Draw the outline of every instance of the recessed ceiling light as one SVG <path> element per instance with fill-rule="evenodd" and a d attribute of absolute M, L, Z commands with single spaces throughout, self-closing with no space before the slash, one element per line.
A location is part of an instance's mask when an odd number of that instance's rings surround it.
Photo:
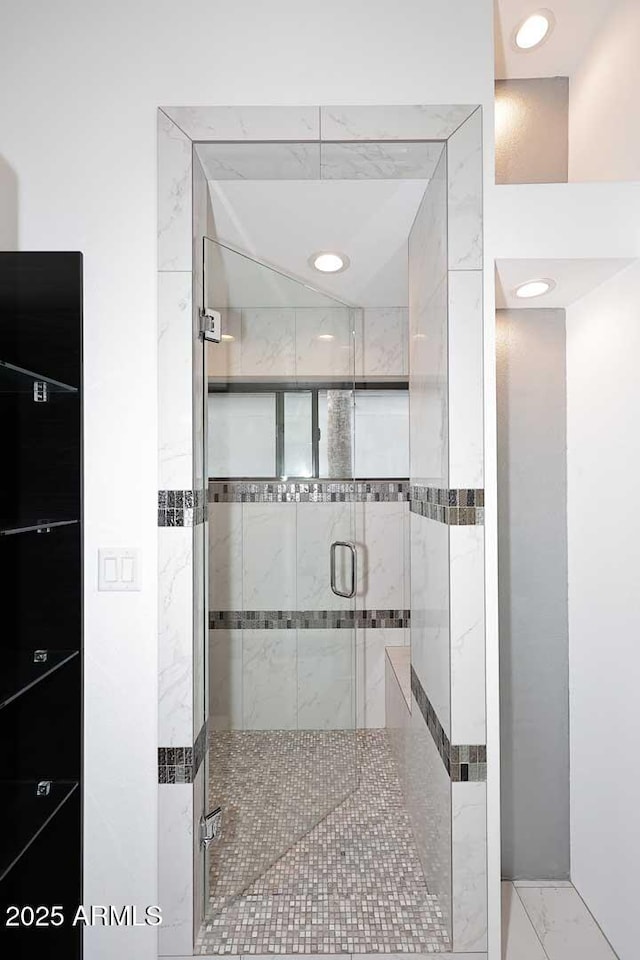
<path fill-rule="evenodd" d="M 234 341 L 235 339 L 234 335 L 228 334 L 222 334 L 221 336 L 221 340 L 224 341 Z"/>
<path fill-rule="evenodd" d="M 329 333 L 324 333 L 326 334 L 322 334 L 318 335 L 317 339 L 319 340 L 326 341 L 330 341 L 334 340 L 334 335 Z"/>
<path fill-rule="evenodd" d="M 515 294 L 518 298 L 525 299 L 533 298 L 541 296 L 547 293 L 555 287 L 555 281 L 548 279 L 536 279 L 522 284 L 517 287 Z"/>
<path fill-rule="evenodd" d="M 516 30 L 514 37 L 515 46 L 520 50 L 530 50 L 540 45 L 544 40 L 548 38 L 555 21 L 552 13 L 548 10 L 539 10 L 525 19 Z"/>
<path fill-rule="evenodd" d="M 335 252 L 322 251 L 312 254 L 308 261 L 313 268 L 323 273 L 335 273 L 343 271 L 350 265 L 349 259 L 345 254 Z"/>

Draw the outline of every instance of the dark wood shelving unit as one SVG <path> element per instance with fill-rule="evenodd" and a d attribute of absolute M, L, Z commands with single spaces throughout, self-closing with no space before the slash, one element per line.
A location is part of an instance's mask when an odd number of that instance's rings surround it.
<path fill-rule="evenodd" d="M 77 960 L 82 957 L 82 928 L 70 922 L 82 900 L 82 684 L 83 649 L 82 624 L 82 255 L 78 253 L 0 253 L 0 421 L 3 467 L 0 473 L 0 596 L 2 615 L 0 638 L 0 821 L 0 952 L 17 960 L 45 955 Z M 65 919 L 61 926 L 6 926 L 7 907 L 60 907 Z"/>

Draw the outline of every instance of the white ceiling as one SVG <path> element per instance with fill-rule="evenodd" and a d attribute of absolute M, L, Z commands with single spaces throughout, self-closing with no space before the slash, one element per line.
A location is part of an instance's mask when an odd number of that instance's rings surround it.
<path fill-rule="evenodd" d="M 496 261 L 496 308 L 501 309 L 565 308 L 569 306 L 607 280 L 630 264 L 631 260 L 611 259 L 514 260 L 505 259 Z M 518 299 L 515 295 L 515 291 L 518 286 L 527 281 L 541 278 L 555 280 L 556 287 L 543 296 L 530 299 Z"/>
<path fill-rule="evenodd" d="M 571 76 L 586 53 L 599 27 L 616 5 L 616 0 L 543 0 L 539 3 L 535 0 L 494 0 L 496 79 L 565 76 Z M 545 7 L 552 12 L 556 22 L 552 33 L 539 47 L 530 51 L 520 51 L 513 45 L 513 34 L 525 17 Z"/>
<path fill-rule="evenodd" d="M 217 238 L 333 295 L 359 306 L 403 306 L 408 304 L 407 266 L 407 238 L 428 180 L 272 180 L 268 181 L 232 180 L 209 182 Z M 310 267 L 307 260 L 316 251 L 335 251 L 345 253 L 352 263 L 346 271 L 332 275 L 322 274 Z"/>

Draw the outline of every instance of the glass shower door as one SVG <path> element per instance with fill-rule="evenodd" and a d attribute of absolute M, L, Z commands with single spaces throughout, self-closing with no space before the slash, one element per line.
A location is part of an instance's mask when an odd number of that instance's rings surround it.
<path fill-rule="evenodd" d="M 211 930 L 225 944 L 235 936 L 249 936 L 250 912 L 243 907 L 269 894 L 296 895 L 302 842 L 309 848 L 321 823 L 332 817 L 357 786 L 356 701 L 356 609 L 358 588 L 354 469 L 355 334 L 359 310 L 215 240 L 204 240 L 204 307 L 221 327 L 221 341 L 206 343 L 205 360 L 208 386 L 206 459 L 209 479 L 209 638 L 207 646 L 210 718 L 208 808 L 222 807 L 221 834 L 208 848 L 208 918 L 216 917 Z"/>

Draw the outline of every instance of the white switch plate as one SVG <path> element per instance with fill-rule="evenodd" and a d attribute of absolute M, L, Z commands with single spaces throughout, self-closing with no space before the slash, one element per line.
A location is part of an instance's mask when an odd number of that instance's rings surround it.
<path fill-rule="evenodd" d="M 140 591 L 139 549 L 134 548 L 103 548 L 98 550 L 98 590 L 103 591 Z"/>

